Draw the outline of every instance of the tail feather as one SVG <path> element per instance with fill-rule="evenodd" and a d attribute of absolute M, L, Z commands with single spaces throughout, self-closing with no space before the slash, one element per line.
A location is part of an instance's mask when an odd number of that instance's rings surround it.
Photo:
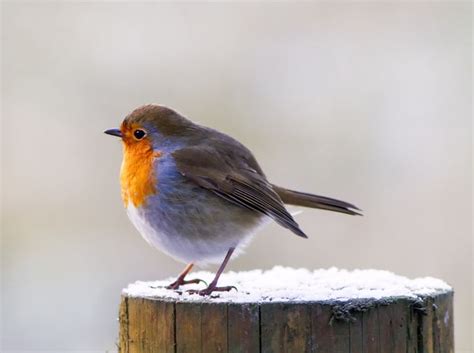
<path fill-rule="evenodd" d="M 357 211 L 363 211 L 354 205 L 346 202 L 331 198 L 307 193 L 290 190 L 274 185 L 273 184 L 273 189 L 280 197 L 284 203 L 294 205 L 332 211 L 352 215 L 363 215 Z"/>

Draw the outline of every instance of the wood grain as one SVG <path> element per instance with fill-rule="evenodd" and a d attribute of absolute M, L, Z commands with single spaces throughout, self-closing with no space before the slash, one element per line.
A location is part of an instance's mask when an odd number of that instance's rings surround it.
<path fill-rule="evenodd" d="M 405 298 L 395 298 L 389 301 L 369 301 L 365 306 L 345 304 L 342 317 L 339 302 L 219 303 L 207 298 L 196 302 L 174 301 L 167 299 L 122 297 L 119 315 L 120 328 L 118 344 L 120 353 L 454 353 L 453 300 L 452 291 L 432 297 L 427 297 L 417 301 Z"/>
<path fill-rule="evenodd" d="M 176 312 L 176 353 L 202 353 L 201 308 L 201 303 L 194 303 L 178 302 L 175 304 Z"/>
<path fill-rule="evenodd" d="M 273 303 L 269 304 L 262 304 L 260 308 L 261 312 L 260 320 L 261 334 L 261 353 L 293 353 L 295 352 L 306 353 L 311 353 L 311 320 L 309 308 L 305 304 L 285 303 Z"/>
<path fill-rule="evenodd" d="M 259 304 L 232 304 L 228 304 L 228 353 L 260 352 L 260 319 Z"/>
<path fill-rule="evenodd" d="M 362 313 L 362 328 L 363 332 L 362 335 L 363 353 L 376 353 L 380 351 L 379 327 L 378 316 L 378 308 L 379 307 L 375 306 L 370 308 L 366 311 Z"/>
<path fill-rule="evenodd" d="M 227 305 L 223 305 L 207 303 L 203 303 L 201 306 L 201 324 L 202 346 L 202 352 L 211 353 L 223 353 L 227 352 L 228 340 L 228 330 Z"/>

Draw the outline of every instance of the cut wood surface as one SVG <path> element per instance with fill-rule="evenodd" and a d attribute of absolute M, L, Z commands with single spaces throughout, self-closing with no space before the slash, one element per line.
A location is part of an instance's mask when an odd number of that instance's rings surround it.
<path fill-rule="evenodd" d="M 119 351 L 123 353 L 279 353 L 454 353 L 453 310 L 453 289 L 431 289 L 425 286 L 417 291 L 430 293 L 422 295 L 369 298 L 352 298 L 319 300 L 283 300 L 279 297 L 251 301 L 245 300 L 237 301 L 224 297 L 213 298 L 194 296 L 172 292 L 168 295 L 161 289 L 154 293 L 162 293 L 154 296 L 147 292 L 135 292 L 129 289 L 123 292 L 120 311 Z M 249 291 L 248 298 L 254 298 Z"/>

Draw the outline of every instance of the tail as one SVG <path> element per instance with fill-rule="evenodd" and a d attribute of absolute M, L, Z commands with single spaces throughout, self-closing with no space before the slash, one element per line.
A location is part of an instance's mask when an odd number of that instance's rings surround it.
<path fill-rule="evenodd" d="M 288 204 L 306 207 L 326 210 L 343 213 L 351 215 L 363 215 L 360 213 L 353 210 L 362 211 L 357 207 L 349 203 L 342 201 L 322 196 L 290 190 L 274 185 L 272 185 L 274 190 L 285 204 Z"/>

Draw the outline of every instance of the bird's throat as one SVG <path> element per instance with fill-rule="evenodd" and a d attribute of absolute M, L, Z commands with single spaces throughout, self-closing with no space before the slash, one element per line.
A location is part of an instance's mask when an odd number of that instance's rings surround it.
<path fill-rule="evenodd" d="M 130 202 L 136 207 L 144 206 L 146 202 L 147 197 L 157 192 L 157 184 L 158 182 L 154 168 L 154 160 L 162 155 L 159 151 L 154 151 L 150 143 L 144 141 L 130 144 L 124 143 L 123 152 L 123 159 L 120 176 L 122 199 L 126 208 Z"/>

